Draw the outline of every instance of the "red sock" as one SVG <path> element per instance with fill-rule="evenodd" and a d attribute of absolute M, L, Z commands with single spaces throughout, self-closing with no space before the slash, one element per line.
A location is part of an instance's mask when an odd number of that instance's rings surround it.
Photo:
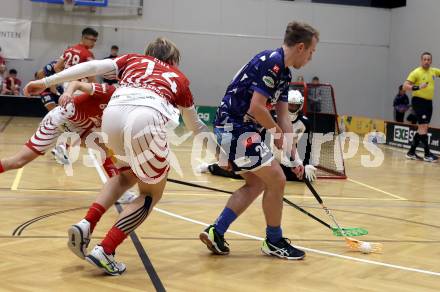
<path fill-rule="evenodd" d="M 105 171 L 110 178 L 119 174 L 119 170 L 118 169 L 114 164 L 111 157 L 107 157 L 104 162 L 103 165 L 103 167 Z"/>
<path fill-rule="evenodd" d="M 105 253 L 108 254 L 113 254 L 118 246 L 124 241 L 127 236 L 123 231 L 118 228 L 114 226 L 108 231 L 108 232 L 105 238 L 102 240 L 101 245 L 103 248 Z"/>
<path fill-rule="evenodd" d="M 4 169 L 2 165 L 1 160 L 0 161 L 0 173 L 3 173 L 4 171 Z"/>
<path fill-rule="evenodd" d="M 87 213 L 84 219 L 86 219 L 91 225 L 91 231 L 92 233 L 97 223 L 100 219 L 103 214 L 105 213 L 106 209 L 101 205 L 95 202 L 95 203 L 92 204 Z"/>

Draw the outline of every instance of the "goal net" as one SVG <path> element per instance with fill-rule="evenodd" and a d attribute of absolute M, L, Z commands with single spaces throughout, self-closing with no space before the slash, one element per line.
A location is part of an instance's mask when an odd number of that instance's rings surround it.
<path fill-rule="evenodd" d="M 301 82 L 293 82 L 289 88 L 298 90 L 304 95 L 304 104 L 303 111 L 310 123 L 310 129 L 309 138 L 312 144 L 309 163 L 318 168 L 317 178 L 341 178 L 345 180 L 346 176 L 340 138 L 340 132 L 333 87 L 329 84 L 313 84 Z M 298 148 L 299 153 L 303 155 L 305 147 L 303 142 L 300 141 Z"/>

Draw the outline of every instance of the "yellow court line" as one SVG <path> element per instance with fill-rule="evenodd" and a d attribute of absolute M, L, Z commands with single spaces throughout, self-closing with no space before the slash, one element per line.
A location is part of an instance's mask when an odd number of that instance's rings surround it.
<path fill-rule="evenodd" d="M 348 181 L 352 182 L 365 187 L 390 196 L 399 200 L 409 200 L 407 199 L 402 197 L 391 193 L 374 187 L 364 183 L 360 182 L 359 181 L 348 178 Z"/>
<path fill-rule="evenodd" d="M 11 190 L 12 190 L 16 191 L 18 188 L 18 186 L 21 180 L 22 175 L 24 168 L 20 168 L 17 172 L 17 173 L 13 182 L 11 186 Z"/>

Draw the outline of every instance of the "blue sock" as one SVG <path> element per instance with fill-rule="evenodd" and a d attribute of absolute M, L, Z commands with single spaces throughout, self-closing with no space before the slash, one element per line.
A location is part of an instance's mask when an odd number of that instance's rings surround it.
<path fill-rule="evenodd" d="M 277 243 L 282 237 L 282 230 L 280 226 L 277 227 L 267 226 L 266 231 L 266 235 L 268 240 L 272 243 Z"/>
<path fill-rule="evenodd" d="M 237 218 L 237 216 L 234 212 L 234 211 L 229 208 L 225 207 L 221 214 L 220 215 L 217 219 L 214 225 L 216 230 L 220 235 L 224 235 L 224 234 L 227 230 L 232 222 Z"/>

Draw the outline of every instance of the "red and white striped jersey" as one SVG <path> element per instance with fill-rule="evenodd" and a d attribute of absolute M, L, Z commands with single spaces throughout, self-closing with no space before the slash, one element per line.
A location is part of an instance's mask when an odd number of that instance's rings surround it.
<path fill-rule="evenodd" d="M 153 92 L 157 95 L 169 102 L 172 106 L 191 107 L 193 104 L 193 97 L 189 87 L 190 82 L 183 73 L 179 71 L 177 67 L 168 64 L 153 57 L 139 54 L 127 54 L 114 59 L 117 69 L 117 74 L 120 81 L 121 89 L 126 88 L 132 88 L 145 89 Z"/>
<path fill-rule="evenodd" d="M 73 113 L 69 114 L 68 120 L 74 124 L 83 128 L 94 127 L 100 127 L 102 119 L 103 111 L 106 107 L 112 95 L 116 88 L 112 85 L 92 83 L 93 91 L 91 95 L 84 93 L 78 96 L 73 96 Z M 70 111 L 70 110 L 67 105 L 67 110 Z"/>
<path fill-rule="evenodd" d="M 59 106 L 49 112 L 44 118 L 36 132 L 25 145 L 38 154 L 43 154 L 49 149 L 54 146 L 59 136 L 64 132 L 76 132 L 82 139 L 95 128 L 101 127 L 103 112 L 116 88 L 112 85 L 102 84 L 98 84 L 92 83 L 93 90 L 92 94 L 88 94 L 84 93 L 78 96 L 74 96 L 72 102 L 63 107 Z"/>

